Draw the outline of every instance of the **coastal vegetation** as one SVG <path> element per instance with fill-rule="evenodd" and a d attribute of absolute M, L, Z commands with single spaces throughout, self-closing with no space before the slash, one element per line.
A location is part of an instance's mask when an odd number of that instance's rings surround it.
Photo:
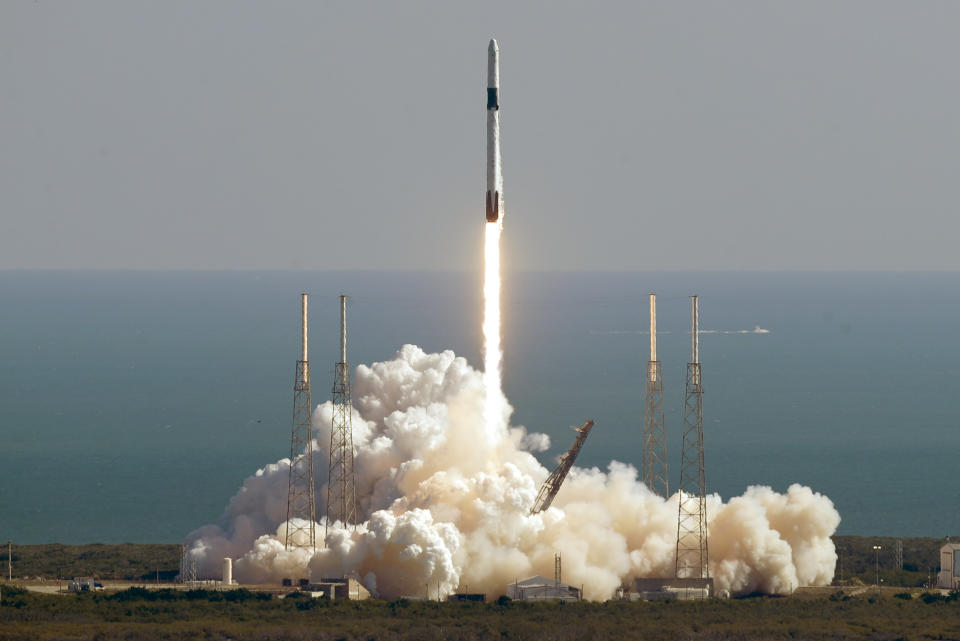
<path fill-rule="evenodd" d="M 58 543 L 34 545 L 12 545 L 13 576 L 20 579 L 39 578 L 50 580 L 80 576 L 92 576 L 97 578 L 130 581 L 173 581 L 179 572 L 180 546 L 176 544 L 101 544 L 66 545 Z M 1 560 L 6 564 L 6 549 Z"/>
<path fill-rule="evenodd" d="M 443 603 L 402 600 L 334 601 L 302 595 L 283 597 L 244 590 L 218 591 L 133 588 L 113 593 L 40 594 L 4 585 L 0 609 L 0 641 L 51 641 L 55 639 L 96 639 L 100 641 L 177 639 L 254 641 L 289 640 L 298 641 L 450 639 L 583 640 L 601 641 L 626 638 L 656 641 L 692 640 L 861 639 L 905 640 L 956 639 L 960 633 L 960 601 L 954 596 L 919 591 L 909 592 L 878 591 L 871 588 L 827 590 L 814 594 L 709 601 L 534 603 L 501 601 L 490 603 Z"/>

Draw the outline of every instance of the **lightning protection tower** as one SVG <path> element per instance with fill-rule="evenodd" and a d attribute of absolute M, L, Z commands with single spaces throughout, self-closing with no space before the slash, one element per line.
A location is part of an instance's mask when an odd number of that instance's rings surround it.
<path fill-rule="evenodd" d="M 354 454 L 352 436 L 351 407 L 351 393 L 349 367 L 346 356 L 346 296 L 340 295 L 341 324 L 340 343 L 340 361 L 336 364 L 333 390 L 333 410 L 329 456 L 329 479 L 327 493 L 327 514 L 326 529 L 328 533 L 331 525 L 339 521 L 345 526 L 356 525 L 356 501 L 354 471 Z"/>
<path fill-rule="evenodd" d="M 650 357 L 647 368 L 645 391 L 644 416 L 642 439 L 642 479 L 646 486 L 657 495 L 666 498 L 669 493 L 665 424 L 663 402 L 663 385 L 661 371 L 661 363 L 657 360 L 656 343 L 656 294 L 650 294 Z"/>
<path fill-rule="evenodd" d="M 701 369 L 699 359 L 698 296 L 692 296 L 692 362 L 687 364 L 685 399 L 683 415 L 683 432 L 681 462 L 677 545 L 676 550 L 676 577 L 681 578 L 709 579 L 705 489 L 704 444 L 703 435 Z"/>
<path fill-rule="evenodd" d="M 302 359 L 297 361 L 295 378 L 288 493 L 287 520 L 285 548 L 298 547 L 316 548 L 316 516 L 313 453 L 313 442 L 311 430 L 311 405 L 310 372 L 308 356 L 308 294 L 301 295 L 302 311 Z"/>
<path fill-rule="evenodd" d="M 180 583 L 190 583 L 197 580 L 197 564 L 196 557 L 191 553 L 186 545 L 180 544 L 180 551 L 181 556 L 180 563 Z"/>

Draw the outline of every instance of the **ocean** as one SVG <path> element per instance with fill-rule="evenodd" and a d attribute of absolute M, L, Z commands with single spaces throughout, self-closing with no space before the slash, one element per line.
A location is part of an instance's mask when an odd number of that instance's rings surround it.
<path fill-rule="evenodd" d="M 537 456 L 550 468 L 574 440 L 568 426 L 597 421 L 577 464 L 605 468 L 612 458 L 639 466 L 644 371 L 648 355 L 648 293 L 658 293 L 658 351 L 663 367 L 671 487 L 677 486 L 685 366 L 690 357 L 690 294 L 700 295 L 706 476 L 708 490 L 729 499 L 755 484 L 782 490 L 798 482 L 830 497 L 842 516 L 839 534 L 935 537 L 960 533 L 960 489 L 958 485 L 960 349 L 954 330 L 960 323 L 960 278 L 951 273 L 720 273 L 507 273 L 503 298 L 504 390 L 515 410 L 512 423 L 551 435 L 552 449 Z M 314 404 L 328 399 L 338 352 L 338 294 L 350 295 L 348 360 L 354 365 L 389 359 L 406 342 L 431 351 L 451 349 L 477 367 L 482 363 L 480 274 L 455 272 L 117 272 L 0 271 L 0 538 L 20 543 L 177 542 L 196 527 L 216 521 L 243 479 L 264 465 L 289 455 L 294 370 L 299 348 L 299 292 L 311 293 L 311 358 Z"/>

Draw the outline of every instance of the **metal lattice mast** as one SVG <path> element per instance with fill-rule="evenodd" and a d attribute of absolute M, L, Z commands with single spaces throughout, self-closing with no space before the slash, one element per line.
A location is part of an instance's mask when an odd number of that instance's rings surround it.
<path fill-rule="evenodd" d="M 642 439 L 642 478 L 645 485 L 654 493 L 666 498 L 669 494 L 666 437 L 663 401 L 663 388 L 661 365 L 657 358 L 656 347 L 656 294 L 650 294 L 650 359 L 648 363 L 645 390 L 644 419 Z"/>
<path fill-rule="evenodd" d="M 692 362 L 687 364 L 685 399 L 683 418 L 683 431 L 676 557 L 676 576 L 684 578 L 709 578 L 705 486 L 704 447 L 703 431 L 701 369 L 699 358 L 698 297 L 692 295 Z"/>
<path fill-rule="evenodd" d="M 191 554 L 186 545 L 180 544 L 181 557 L 180 564 L 180 583 L 187 583 L 195 582 L 197 579 L 197 561 L 195 555 Z"/>
<path fill-rule="evenodd" d="M 326 532 L 335 523 L 339 521 L 344 527 L 356 524 L 356 498 L 354 472 L 354 454 L 352 436 L 351 407 L 351 394 L 349 368 L 346 356 L 346 296 L 341 295 L 340 300 L 341 306 L 341 357 L 335 368 L 335 378 L 333 388 L 333 410 L 329 456 L 329 478 L 327 496 L 327 511 Z"/>
<path fill-rule="evenodd" d="M 558 466 L 542 485 L 530 514 L 535 514 L 543 511 L 550 507 L 564 480 L 569 472 L 594 424 L 594 420 L 589 420 L 581 427 L 571 427 L 578 433 L 573 445 L 567 453 L 562 456 Z"/>
<path fill-rule="evenodd" d="M 285 548 L 298 547 L 316 548 L 316 517 L 312 430 L 311 429 L 311 404 L 310 375 L 308 355 L 308 294 L 304 293 L 301 297 L 302 309 L 302 359 L 297 361 L 295 379 L 288 492 L 287 521 Z"/>

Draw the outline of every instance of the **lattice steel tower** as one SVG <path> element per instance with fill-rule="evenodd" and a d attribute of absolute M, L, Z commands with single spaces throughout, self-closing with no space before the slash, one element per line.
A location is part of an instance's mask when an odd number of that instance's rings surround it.
<path fill-rule="evenodd" d="M 329 456 L 329 478 L 327 494 L 327 513 L 326 530 L 328 533 L 331 525 L 338 521 L 345 527 L 356 524 L 356 499 L 354 469 L 354 454 L 352 437 L 350 376 L 346 353 L 346 296 L 340 296 L 341 321 L 341 357 L 335 368 L 335 378 L 333 388 L 333 410 Z"/>
<path fill-rule="evenodd" d="M 308 294 L 304 293 L 301 295 L 302 311 L 302 359 L 296 362 L 290 460 L 285 548 L 298 547 L 316 548 L 316 514 L 312 432 L 311 427 L 311 406 L 310 373 L 308 355 Z"/>
<path fill-rule="evenodd" d="M 562 484 L 573 465 L 582 447 L 594 424 L 594 420 L 589 420 L 581 427 L 571 427 L 578 433 L 573 445 L 567 453 L 561 457 L 558 466 L 546 480 L 541 487 L 530 512 L 531 515 L 547 510 L 556 496 Z"/>
<path fill-rule="evenodd" d="M 179 583 L 190 583 L 196 581 L 198 572 L 196 557 L 190 551 L 186 545 L 180 544 L 180 568 Z"/>
<path fill-rule="evenodd" d="M 647 366 L 642 441 L 642 480 L 651 491 L 666 499 L 669 495 L 666 437 L 663 401 L 663 385 L 661 371 L 661 363 L 657 360 L 656 345 L 656 294 L 650 294 L 650 359 Z"/>
<path fill-rule="evenodd" d="M 703 431 L 701 369 L 699 358 L 698 297 L 692 295 L 692 362 L 687 364 L 685 399 L 683 415 L 683 429 L 677 545 L 676 550 L 676 576 L 683 578 L 709 578 L 705 486 L 704 447 Z"/>

